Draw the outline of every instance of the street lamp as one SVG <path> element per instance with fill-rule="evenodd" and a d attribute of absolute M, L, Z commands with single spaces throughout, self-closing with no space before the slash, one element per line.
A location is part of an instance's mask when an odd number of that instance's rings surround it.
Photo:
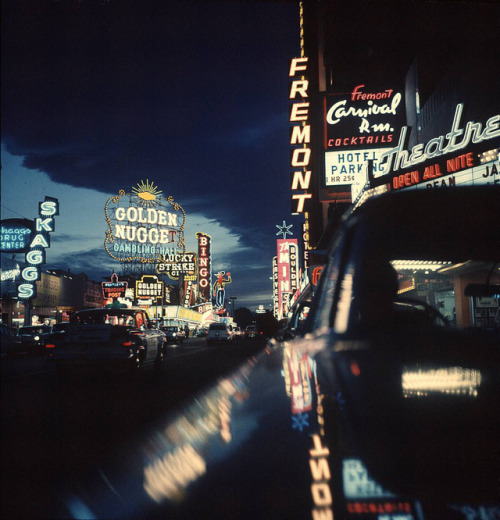
<path fill-rule="evenodd" d="M 232 316 L 234 319 L 234 300 L 238 299 L 236 298 L 238 297 L 231 296 L 230 299 L 231 299 L 232 309 Z"/>

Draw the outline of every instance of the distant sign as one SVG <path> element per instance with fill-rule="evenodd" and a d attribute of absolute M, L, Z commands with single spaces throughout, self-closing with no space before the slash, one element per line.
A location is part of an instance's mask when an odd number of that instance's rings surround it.
<path fill-rule="evenodd" d="M 184 253 L 172 253 L 161 257 L 161 259 L 156 265 L 156 272 L 159 274 L 165 274 L 173 280 L 178 280 L 181 274 L 183 274 L 186 281 L 196 281 L 197 277 L 197 256 L 195 252 L 186 252 Z"/>
<path fill-rule="evenodd" d="M 106 231 L 105 246 L 106 251 L 112 258 L 121 262 L 136 262 L 155 264 L 160 256 L 185 250 L 184 228 L 186 217 L 184 210 L 171 196 L 165 198 L 161 195 L 162 191 L 147 180 L 144 184 L 143 180 L 127 194 L 124 190 L 119 190 L 119 194 L 109 198 L 105 205 L 105 216 L 108 227 Z"/>
<path fill-rule="evenodd" d="M 27 219 L 6 219 L 1 221 L 1 253 L 26 253 L 30 248 L 31 241 L 34 230 L 34 221 Z"/>
<path fill-rule="evenodd" d="M 140 280 L 136 282 L 136 298 L 139 300 L 152 300 L 153 302 L 164 299 L 164 283 L 158 280 L 159 279 L 155 276 L 144 275 Z"/>
<path fill-rule="evenodd" d="M 119 281 L 116 273 L 113 273 L 111 277 L 111 281 L 107 282 L 102 282 L 102 288 L 103 298 L 107 300 L 110 299 L 114 299 L 121 298 L 125 297 L 126 291 L 127 291 L 128 283 L 124 281 Z"/>

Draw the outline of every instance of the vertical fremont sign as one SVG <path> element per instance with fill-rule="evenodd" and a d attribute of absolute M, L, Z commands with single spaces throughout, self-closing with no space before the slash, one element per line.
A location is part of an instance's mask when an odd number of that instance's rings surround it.
<path fill-rule="evenodd" d="M 292 58 L 289 73 L 289 78 L 296 78 L 298 75 L 300 79 L 293 79 L 290 85 L 289 98 L 292 102 L 289 121 L 293 125 L 291 129 L 290 144 L 293 148 L 291 155 L 291 165 L 293 169 L 291 181 L 292 197 L 292 213 L 303 213 L 308 210 L 306 202 L 312 198 L 312 194 L 307 192 L 310 188 L 312 175 L 310 167 L 312 153 L 311 146 L 310 106 L 308 90 L 309 82 L 304 76 L 308 67 L 308 57 Z"/>

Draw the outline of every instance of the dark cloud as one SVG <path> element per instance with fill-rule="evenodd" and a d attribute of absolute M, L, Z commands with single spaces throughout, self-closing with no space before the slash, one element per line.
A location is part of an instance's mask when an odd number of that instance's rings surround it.
<path fill-rule="evenodd" d="M 189 210 L 204 214 L 243 234 L 249 225 L 259 227 L 289 214 L 288 179 L 288 60 L 298 53 L 298 9 L 295 3 L 220 1 L 89 1 L 4 1 L 3 5 L 2 50 L 2 140 L 10 153 L 24 157 L 24 166 L 47 173 L 53 181 L 109 192 L 129 188 L 145 177 L 152 180 L 179 201 L 197 201 Z"/>

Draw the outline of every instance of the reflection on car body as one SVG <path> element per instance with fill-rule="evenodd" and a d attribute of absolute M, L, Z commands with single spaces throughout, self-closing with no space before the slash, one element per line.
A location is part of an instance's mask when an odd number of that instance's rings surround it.
<path fill-rule="evenodd" d="M 104 368 L 128 371 L 134 371 L 146 364 L 154 364 L 159 368 L 163 360 L 165 335 L 152 326 L 147 315 L 143 309 L 137 308 L 114 309 L 110 308 L 77 311 L 71 316 L 69 329 L 64 334 L 52 334 L 51 342 L 46 345 L 46 350 L 49 360 L 55 363 L 59 370 L 65 370 L 71 368 Z"/>
<path fill-rule="evenodd" d="M 52 326 L 51 331 L 53 333 L 63 333 L 69 330 L 70 326 L 70 322 L 69 321 L 67 322 L 63 322 L 57 323 Z"/>
<path fill-rule="evenodd" d="M 251 358 L 238 371 L 222 380 L 139 439 L 137 450 L 144 455 L 132 471 L 126 456 L 111 460 L 101 467 L 102 476 L 88 474 L 77 480 L 61 498 L 59 517 L 74 517 L 84 510 L 95 518 L 115 517 L 256 519 L 260 518 L 370 520 L 491 520 L 500 518 L 499 477 L 500 348 L 498 327 L 482 309 L 498 310 L 500 231 L 494 208 L 498 207 L 500 189 L 458 189 L 454 191 L 401 193 L 370 201 L 352 213 L 334 239 L 318 290 L 311 304 L 307 333 L 292 340 L 271 343 L 260 355 Z M 432 223 L 446 224 L 436 230 Z"/>

